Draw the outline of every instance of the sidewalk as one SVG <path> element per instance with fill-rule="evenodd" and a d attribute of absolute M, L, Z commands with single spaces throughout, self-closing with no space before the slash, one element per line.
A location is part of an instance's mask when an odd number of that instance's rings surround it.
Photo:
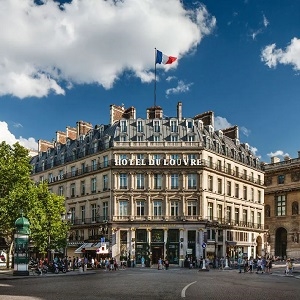
<path fill-rule="evenodd" d="M 17 279 L 36 278 L 50 277 L 65 276 L 71 276 L 90 275 L 95 274 L 97 273 L 93 270 L 88 270 L 84 272 L 79 272 L 79 270 L 71 271 L 69 271 L 65 273 L 60 272 L 57 274 L 51 272 L 44 274 L 40 275 L 35 273 L 36 272 L 29 271 L 29 276 L 14 276 L 13 273 L 14 269 L 0 268 L 0 280 L 10 280 Z"/>

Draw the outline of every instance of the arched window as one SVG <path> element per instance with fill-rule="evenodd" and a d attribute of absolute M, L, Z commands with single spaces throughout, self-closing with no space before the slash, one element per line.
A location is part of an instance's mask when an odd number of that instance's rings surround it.
<path fill-rule="evenodd" d="M 270 205 L 266 205 L 265 208 L 265 217 L 270 217 Z"/>
<path fill-rule="evenodd" d="M 298 201 L 297 203 L 296 201 L 292 203 L 292 215 L 297 215 L 298 213 Z"/>

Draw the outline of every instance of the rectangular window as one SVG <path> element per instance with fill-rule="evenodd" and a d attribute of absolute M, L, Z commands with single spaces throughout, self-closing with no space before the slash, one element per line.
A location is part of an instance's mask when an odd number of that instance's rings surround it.
<path fill-rule="evenodd" d="M 222 194 L 222 179 L 220 178 L 218 178 L 217 182 L 218 180 L 218 193 L 221 194 Z"/>
<path fill-rule="evenodd" d="M 261 192 L 262 191 L 258 190 L 258 203 L 261 203 Z"/>
<path fill-rule="evenodd" d="M 154 189 L 161 189 L 162 187 L 162 175 L 160 174 L 154 174 L 153 179 L 154 177 Z"/>
<path fill-rule="evenodd" d="M 76 168 L 77 167 L 73 166 L 71 168 L 71 175 L 72 177 L 76 176 Z"/>
<path fill-rule="evenodd" d="M 171 174 L 171 189 L 178 189 L 179 187 L 179 175 L 177 174 Z"/>
<path fill-rule="evenodd" d="M 81 195 L 85 195 L 85 181 L 81 181 L 80 183 L 80 187 Z"/>
<path fill-rule="evenodd" d="M 177 132 L 178 131 L 177 120 L 171 120 L 170 123 L 170 128 L 171 132 Z"/>
<path fill-rule="evenodd" d="M 191 135 L 186 136 L 188 137 L 188 141 L 190 142 L 194 142 L 195 140 L 195 136 L 190 134 Z"/>
<path fill-rule="evenodd" d="M 193 127 L 193 121 L 187 121 L 187 127 L 188 129 L 192 129 Z"/>
<path fill-rule="evenodd" d="M 229 181 L 227 181 L 227 195 L 230 196 L 231 196 L 231 182 Z"/>
<path fill-rule="evenodd" d="M 144 174 L 140 173 L 137 173 L 136 176 L 136 188 L 139 189 L 144 189 L 145 187 L 145 178 Z"/>
<path fill-rule="evenodd" d="M 244 225 L 247 225 L 248 215 L 247 210 L 245 209 L 243 209 L 243 221 Z"/>
<path fill-rule="evenodd" d="M 284 195 L 279 195 L 278 197 L 277 195 L 276 202 L 276 210 L 277 216 L 285 216 L 286 214 L 286 196 Z"/>
<path fill-rule="evenodd" d="M 154 120 L 153 123 L 153 128 L 154 132 L 160 132 L 160 122 L 158 120 Z"/>
<path fill-rule="evenodd" d="M 96 159 L 94 159 L 91 161 L 91 165 L 92 171 L 98 170 L 97 169 L 97 163 Z"/>
<path fill-rule="evenodd" d="M 71 197 L 75 197 L 76 188 L 75 183 L 72 183 L 70 186 L 70 195 Z"/>
<path fill-rule="evenodd" d="M 232 217 L 232 208 L 231 206 L 227 206 L 226 209 L 226 219 L 227 223 L 231 223 Z"/>
<path fill-rule="evenodd" d="M 108 175 L 103 175 L 102 179 L 103 177 L 103 191 L 104 191 L 108 190 L 109 186 L 108 188 Z"/>
<path fill-rule="evenodd" d="M 259 211 L 257 214 L 257 220 L 258 228 L 261 228 L 262 220 L 262 216 L 261 218 L 262 215 Z"/>
<path fill-rule="evenodd" d="M 247 200 L 247 187 L 245 186 L 243 186 L 243 199 L 246 200 Z"/>
<path fill-rule="evenodd" d="M 253 228 L 254 224 L 254 211 L 251 211 L 250 214 L 250 219 L 251 225 Z"/>
<path fill-rule="evenodd" d="M 137 136 L 137 141 L 140 142 L 142 142 L 144 138 L 144 136 L 140 135 Z"/>
<path fill-rule="evenodd" d="M 213 218 L 213 203 L 209 202 L 208 204 L 208 208 L 206 209 L 208 209 L 207 214 L 208 212 L 208 217 L 207 215 L 208 220 L 211 220 L 212 222 Z"/>
<path fill-rule="evenodd" d="M 208 176 L 208 189 L 209 191 L 213 191 L 213 176 L 209 175 Z"/>
<path fill-rule="evenodd" d="M 124 132 L 122 133 L 127 132 L 127 124 L 126 120 L 122 120 L 121 122 L 120 120 L 120 128 L 121 132 Z"/>
<path fill-rule="evenodd" d="M 179 159 L 179 155 L 177 154 L 171 154 L 170 157 L 170 159 L 174 159 L 175 160 Z"/>
<path fill-rule="evenodd" d="M 210 168 L 213 168 L 213 158 L 210 156 L 208 156 L 208 163 Z"/>
<path fill-rule="evenodd" d="M 231 164 L 229 163 L 227 163 L 227 173 L 230 174 L 231 174 Z"/>
<path fill-rule="evenodd" d="M 254 201 L 254 190 L 255 189 L 251 188 L 251 201 Z"/>
<path fill-rule="evenodd" d="M 162 216 L 162 201 L 153 201 L 153 215 L 156 216 Z"/>
<path fill-rule="evenodd" d="M 73 224 L 75 223 L 75 207 L 71 207 L 70 209 L 71 213 L 71 221 L 70 219 L 72 225 Z"/>
<path fill-rule="evenodd" d="M 127 174 L 125 173 L 120 173 L 119 176 L 119 181 L 120 179 L 119 186 L 120 184 L 120 189 L 127 189 L 127 180 L 128 182 L 127 178 Z"/>
<path fill-rule="evenodd" d="M 283 175 L 279 175 L 278 178 L 278 184 L 284 184 L 285 178 L 285 176 Z"/>
<path fill-rule="evenodd" d="M 128 214 L 128 201 L 120 201 L 119 204 L 119 215 L 122 216 L 127 216 Z"/>
<path fill-rule="evenodd" d="M 104 156 L 103 159 L 103 167 L 108 167 L 108 156 Z"/>
<path fill-rule="evenodd" d="M 188 189 L 196 189 L 197 187 L 197 174 L 188 174 Z"/>
<path fill-rule="evenodd" d="M 137 123 L 137 132 L 143 132 L 144 131 L 143 126 L 143 122 L 140 120 L 138 120 Z"/>
<path fill-rule="evenodd" d="M 223 218 L 223 209 L 222 205 L 218 204 L 217 207 L 217 217 L 219 222 L 221 222 Z"/>
<path fill-rule="evenodd" d="M 63 186 L 59 186 L 58 191 L 58 195 L 60 196 L 64 196 L 64 190 Z"/>
<path fill-rule="evenodd" d="M 177 201 L 171 201 L 170 206 L 170 215 L 173 216 L 178 216 L 179 214 L 179 202 Z"/>
<path fill-rule="evenodd" d="M 188 160 L 195 159 L 197 159 L 197 155 L 195 154 L 188 154 Z"/>
<path fill-rule="evenodd" d="M 91 181 L 91 193 L 96 193 L 96 187 L 97 189 L 96 182 L 97 184 L 96 178 L 92 178 Z"/>
<path fill-rule="evenodd" d="M 94 153 L 96 153 L 98 149 L 98 142 L 94 142 L 93 145 L 93 149 Z"/>
<path fill-rule="evenodd" d="M 187 206 L 187 210 L 188 216 L 196 216 L 197 214 L 197 205 L 196 201 L 188 201 Z"/>
<path fill-rule="evenodd" d="M 85 221 L 85 206 L 81 206 L 80 208 L 81 214 L 81 222 L 84 223 Z"/>
<path fill-rule="evenodd" d="M 140 216 L 144 216 L 145 214 L 145 201 L 143 200 L 137 200 L 136 203 L 136 215 L 140 217 Z"/>
<path fill-rule="evenodd" d="M 239 224 L 239 208 L 235 208 L 235 220 L 236 224 Z"/>
<path fill-rule="evenodd" d="M 160 140 L 160 136 L 156 135 L 153 136 L 153 141 L 155 142 L 159 142 Z"/>
<path fill-rule="evenodd" d="M 136 159 L 144 159 L 145 157 L 145 155 L 143 154 L 136 154 Z"/>
<path fill-rule="evenodd" d="M 171 135 L 170 140 L 172 142 L 177 142 L 178 140 L 178 136 L 176 135 Z"/>
<path fill-rule="evenodd" d="M 238 198 L 239 198 L 239 184 L 236 183 L 235 186 L 235 197 Z"/>
<path fill-rule="evenodd" d="M 108 202 L 103 202 L 103 221 L 108 221 Z"/>
<path fill-rule="evenodd" d="M 97 216 L 97 209 L 96 204 L 91 204 L 91 220 L 92 222 L 96 222 Z"/>

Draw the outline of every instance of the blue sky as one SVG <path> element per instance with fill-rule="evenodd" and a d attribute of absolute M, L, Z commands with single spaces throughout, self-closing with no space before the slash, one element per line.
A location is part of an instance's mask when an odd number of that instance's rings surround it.
<path fill-rule="evenodd" d="M 298 134 L 299 129 L 300 93 L 300 0 L 205 0 L 201 1 L 153 0 L 142 1 L 138 0 L 111 1 L 73 0 L 59 6 L 55 1 L 41 1 L 37 6 L 33 0 L 0 1 L 0 27 L 5 29 L 0 31 L 0 140 L 11 144 L 17 141 L 28 148 L 37 149 L 37 141 L 41 139 L 52 141 L 57 130 L 64 131 L 67 126 L 75 126 L 77 121 L 82 120 L 95 124 L 109 124 L 109 104 L 136 106 L 137 117 L 146 118 L 146 109 L 154 104 L 154 47 L 166 54 L 178 57 L 177 62 L 167 66 L 157 65 L 157 90 L 156 103 L 163 108 L 165 116 L 176 116 L 177 101 L 183 102 L 183 115 L 189 118 L 206 111 L 215 111 L 215 128 L 220 129 L 235 125 L 239 125 L 241 142 L 247 142 L 261 161 L 270 162 L 270 157 L 276 155 L 282 159 L 285 155 L 296 158 L 300 149 Z"/>

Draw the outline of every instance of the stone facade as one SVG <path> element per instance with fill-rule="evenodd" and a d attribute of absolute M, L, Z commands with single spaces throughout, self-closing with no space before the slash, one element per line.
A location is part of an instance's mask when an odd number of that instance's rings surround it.
<path fill-rule="evenodd" d="M 135 107 L 126 108 L 110 105 L 111 124 L 90 126 L 90 130 L 82 134 L 77 131 L 76 139 L 66 138 L 65 143 L 54 142 L 55 146 L 41 152 L 30 161 L 33 167 L 32 179 L 38 182 L 47 180 L 51 191 L 65 197 L 66 209 L 72 211 L 72 226 L 69 236 L 68 253 L 78 255 L 111 255 L 121 260 L 130 258 L 140 263 L 143 256 L 148 263 L 155 263 L 157 259 L 167 257 L 173 264 L 183 264 L 186 257 L 214 256 L 235 258 L 242 253 L 248 256 L 262 255 L 264 250 L 264 173 L 261 169 L 261 164 L 251 151 L 247 143 L 240 143 L 237 126 L 220 130 L 214 130 L 214 113 L 210 111 L 192 118 L 182 118 L 182 102 L 177 104 L 177 116 L 163 119 L 163 108 L 156 106 L 147 109 L 146 119 L 136 118 Z"/>
<path fill-rule="evenodd" d="M 299 242 L 300 226 L 299 204 L 300 194 L 300 158 L 290 159 L 292 158 L 287 157 L 282 161 L 274 156 L 271 163 L 264 166 L 265 174 L 265 183 L 266 187 L 265 194 L 265 224 L 269 231 L 269 236 L 268 240 L 270 245 L 272 255 L 282 257 L 300 258 L 300 246 Z"/>

